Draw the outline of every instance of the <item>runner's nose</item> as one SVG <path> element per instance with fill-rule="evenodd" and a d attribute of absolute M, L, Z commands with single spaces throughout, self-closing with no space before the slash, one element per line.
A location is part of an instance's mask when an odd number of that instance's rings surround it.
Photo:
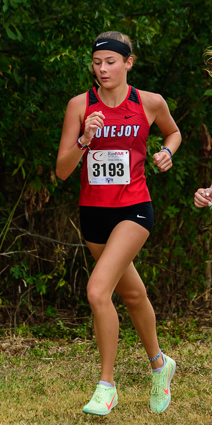
<path fill-rule="evenodd" d="M 102 62 L 100 67 L 100 71 L 101 73 L 106 72 L 106 69 L 105 64 L 106 63 Z"/>

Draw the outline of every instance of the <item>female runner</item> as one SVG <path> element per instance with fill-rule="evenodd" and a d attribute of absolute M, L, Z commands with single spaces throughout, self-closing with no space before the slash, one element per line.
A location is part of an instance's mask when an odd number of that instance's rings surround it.
<path fill-rule="evenodd" d="M 144 173 L 144 164 L 146 156 L 146 143 L 150 127 L 154 121 L 164 135 L 164 144 L 159 152 L 153 154 L 153 161 L 163 173 L 172 167 L 172 156 L 181 143 L 181 136 L 178 128 L 170 114 L 167 104 L 159 94 L 138 90 L 127 84 L 127 73 L 133 66 L 132 47 L 129 37 L 118 32 L 106 32 L 98 36 L 93 47 L 93 69 L 100 86 L 98 90 L 94 87 L 87 93 L 80 94 L 69 101 L 66 111 L 57 161 L 57 176 L 63 181 L 72 173 L 82 157 L 81 189 L 79 202 L 82 234 L 90 251 L 97 262 L 88 283 L 87 296 L 94 315 L 94 327 L 101 360 L 101 377 L 93 396 L 88 404 L 83 408 L 83 412 L 96 415 L 107 415 L 118 402 L 116 387 L 113 378 L 113 371 L 117 348 L 119 325 L 117 313 L 111 299 L 114 290 L 121 296 L 146 351 L 152 368 L 152 387 L 150 405 L 152 410 L 159 413 L 165 410 L 170 402 L 170 383 L 175 371 L 176 362 L 161 352 L 156 333 L 156 321 L 154 311 L 147 296 L 144 285 L 133 264 L 133 260 L 143 246 L 149 235 L 153 225 L 153 211 Z"/>

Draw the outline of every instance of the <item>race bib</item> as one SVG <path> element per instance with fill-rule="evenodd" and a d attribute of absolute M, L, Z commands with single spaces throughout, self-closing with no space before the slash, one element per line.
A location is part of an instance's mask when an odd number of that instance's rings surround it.
<path fill-rule="evenodd" d="M 89 150 L 87 157 L 88 180 L 90 185 L 108 185 L 112 184 L 117 185 L 124 185 L 130 183 L 130 176 L 129 155 L 129 151 L 123 150 Z"/>

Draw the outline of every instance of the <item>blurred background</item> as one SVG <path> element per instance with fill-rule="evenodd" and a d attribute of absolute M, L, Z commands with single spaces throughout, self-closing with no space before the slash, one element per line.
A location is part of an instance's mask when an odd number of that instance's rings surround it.
<path fill-rule="evenodd" d="M 110 30 L 118 30 L 130 36 L 137 59 L 128 75 L 128 83 L 139 89 L 159 93 L 164 97 L 176 122 L 182 133 L 183 142 L 174 157 L 172 169 L 163 175 L 153 166 L 152 155 L 159 150 L 163 140 L 156 126 L 151 127 L 147 150 L 146 175 L 155 213 L 155 225 L 151 236 L 135 260 L 135 265 L 145 284 L 158 318 L 200 317 L 211 318 L 212 302 L 211 284 L 212 280 L 211 254 L 212 213 L 209 208 L 197 209 L 192 201 L 197 187 L 209 187 L 212 181 L 212 79 L 207 73 L 203 55 L 206 49 L 212 45 L 212 4 L 210 0 L 174 0 L 148 0 L 96 1 L 2 0 L 0 8 L 0 112 L 0 332 L 23 326 L 36 326 L 48 322 L 70 327 L 89 319 L 91 314 L 86 295 L 86 284 L 94 263 L 80 235 L 78 204 L 81 164 L 64 183 L 55 176 L 55 165 L 65 110 L 70 98 L 88 90 L 92 86 L 91 61 L 92 44 L 99 33 Z M 114 301 L 122 318 L 125 310 L 118 296 L 114 293 Z"/>

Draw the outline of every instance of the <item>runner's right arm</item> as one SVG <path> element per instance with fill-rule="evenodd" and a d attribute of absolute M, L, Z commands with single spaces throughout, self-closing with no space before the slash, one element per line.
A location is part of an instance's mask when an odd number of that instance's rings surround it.
<path fill-rule="evenodd" d="M 86 93 L 85 93 L 70 100 L 67 107 L 65 115 L 61 138 L 57 160 L 56 169 L 56 175 L 62 180 L 67 179 L 77 166 L 85 151 L 81 149 L 77 146 L 77 141 L 79 137 L 82 124 L 84 119 L 86 104 Z M 100 112 L 95 112 L 87 117 L 85 121 L 84 133 L 81 138 L 81 143 L 85 145 L 89 145 L 98 127 L 103 127 L 103 123 L 104 115 Z"/>

